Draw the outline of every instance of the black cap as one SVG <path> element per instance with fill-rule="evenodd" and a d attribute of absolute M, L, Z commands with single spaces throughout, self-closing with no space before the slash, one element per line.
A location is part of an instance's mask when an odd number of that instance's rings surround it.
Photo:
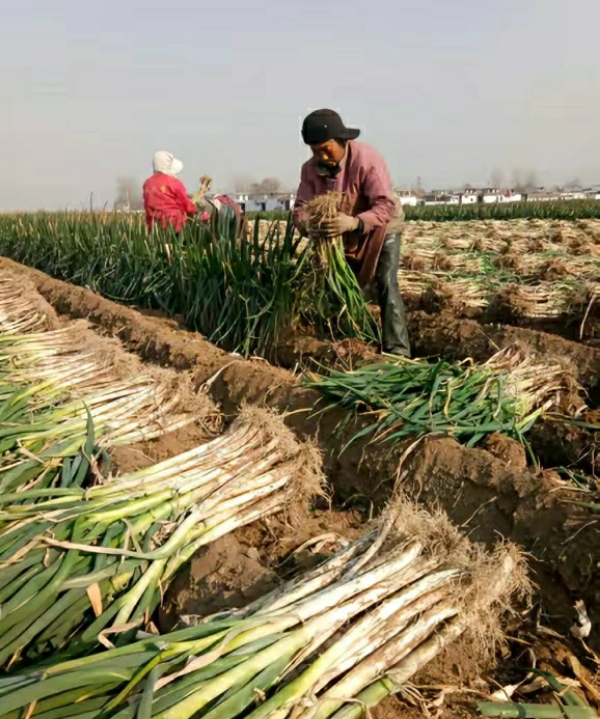
<path fill-rule="evenodd" d="M 315 145 L 323 143 L 333 139 L 353 140 L 359 136 L 360 132 L 358 129 L 346 128 L 339 114 L 333 110 L 329 109 L 320 109 L 311 113 L 304 119 L 302 127 L 302 138 L 306 145 Z"/>

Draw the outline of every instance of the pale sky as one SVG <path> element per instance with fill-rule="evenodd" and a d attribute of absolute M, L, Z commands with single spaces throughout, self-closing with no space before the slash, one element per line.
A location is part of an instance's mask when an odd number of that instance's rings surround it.
<path fill-rule="evenodd" d="M 117 176 L 130 176 L 141 182 L 150 173 L 152 154 L 159 149 L 171 151 L 185 163 L 181 177 L 191 191 L 202 173 L 214 176 L 217 189 L 231 189 L 235 175 L 277 176 L 293 190 L 306 152 L 299 135 L 301 118 L 312 109 L 329 106 L 339 110 L 348 125 L 362 128 L 362 138 L 383 152 L 397 186 L 408 186 L 420 177 L 426 187 L 486 182 L 497 169 L 509 178 L 515 169 L 535 170 L 541 183 L 562 183 L 577 177 L 584 182 L 600 182 L 600 2 L 596 0 L 328 0 L 232 0 L 210 3 L 194 0 L 4 0 L 0 9 L 0 144 L 4 167 L 0 180 L 0 209 L 58 208 L 83 206 L 93 191 L 95 206 L 114 201 Z"/>

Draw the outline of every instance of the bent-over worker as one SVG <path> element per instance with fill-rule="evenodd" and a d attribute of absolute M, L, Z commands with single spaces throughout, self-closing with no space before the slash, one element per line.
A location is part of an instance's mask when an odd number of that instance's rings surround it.
<path fill-rule="evenodd" d="M 402 207 L 393 192 L 391 180 L 386 164 L 379 152 L 365 143 L 355 141 L 361 131 L 346 127 L 338 113 L 328 108 L 312 112 L 305 118 L 302 127 L 303 142 L 311 147 L 314 156 L 302 166 L 300 184 L 294 206 L 293 219 L 300 231 L 307 235 L 303 222 L 303 207 L 313 198 L 331 191 L 343 192 L 342 207 L 336 218 L 323 229 L 330 238 L 342 235 L 346 257 L 361 287 L 365 290 L 374 284 L 377 292 L 382 324 L 382 350 L 386 353 L 410 357 L 410 351 L 405 308 L 399 291 L 397 277 L 400 255 L 400 238 L 404 222 Z"/>
<path fill-rule="evenodd" d="M 240 205 L 227 195 L 219 192 L 209 194 L 212 183 L 212 178 L 204 174 L 200 179 L 200 189 L 189 198 L 196 205 L 200 222 L 208 223 L 213 218 L 224 219 L 226 222 L 233 219 L 236 225 L 236 234 L 241 234 L 244 228 L 245 222 L 244 214 Z"/>
<path fill-rule="evenodd" d="M 183 164 L 170 153 L 165 151 L 159 151 L 154 154 L 153 165 L 154 174 L 146 180 L 143 186 L 143 194 L 148 230 L 156 224 L 164 229 L 171 225 L 176 232 L 180 232 L 189 217 L 197 214 L 197 207 L 188 196 L 184 184 L 176 177 L 182 170 Z"/>

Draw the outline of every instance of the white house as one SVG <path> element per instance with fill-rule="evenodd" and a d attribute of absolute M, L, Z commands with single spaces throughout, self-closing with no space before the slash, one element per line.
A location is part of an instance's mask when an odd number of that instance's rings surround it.
<path fill-rule="evenodd" d="M 238 193 L 234 195 L 234 199 L 241 207 L 244 212 L 256 212 L 287 211 L 293 209 L 295 198 L 295 193 L 287 193 L 267 194 L 258 196 Z"/>
<path fill-rule="evenodd" d="M 470 204 L 494 204 L 504 202 L 515 202 L 522 201 L 523 197 L 521 193 L 516 193 L 512 190 L 508 189 L 503 191 L 499 189 L 490 187 L 480 189 L 472 188 L 468 188 L 461 194 L 461 204 L 465 205 Z"/>
<path fill-rule="evenodd" d="M 519 202 L 523 201 L 523 194 L 519 192 L 515 192 L 511 190 L 507 190 L 502 194 L 498 196 L 498 202 Z"/>
<path fill-rule="evenodd" d="M 442 192 L 434 190 L 423 197 L 423 205 L 449 205 L 452 197 L 448 192 Z"/>
<path fill-rule="evenodd" d="M 594 184 L 595 185 L 591 185 L 589 189 L 586 193 L 586 194 L 589 200 L 590 199 L 600 200 L 600 185 Z"/>
<path fill-rule="evenodd" d="M 409 190 L 405 190 L 397 189 L 396 194 L 402 206 L 409 206 L 416 207 L 419 203 L 419 199 L 413 191 Z"/>
<path fill-rule="evenodd" d="M 557 192 L 547 191 L 543 188 L 539 188 L 527 194 L 527 202 L 547 202 L 559 200 L 561 199 L 561 194 Z"/>
<path fill-rule="evenodd" d="M 459 197 L 448 192 L 438 191 L 434 191 L 423 196 L 423 204 L 431 206 L 432 205 L 460 204 Z"/>
<path fill-rule="evenodd" d="M 498 203 L 500 195 L 500 190 L 493 188 L 488 187 L 483 189 L 480 191 L 481 201 L 485 204 L 493 204 Z"/>
<path fill-rule="evenodd" d="M 567 201 L 591 199 L 600 200 L 600 187 L 592 186 L 591 188 L 585 189 L 575 189 L 567 188 L 560 190 L 547 191 L 543 188 L 539 188 L 532 192 L 527 194 L 527 201 L 534 202 L 561 201 Z"/>

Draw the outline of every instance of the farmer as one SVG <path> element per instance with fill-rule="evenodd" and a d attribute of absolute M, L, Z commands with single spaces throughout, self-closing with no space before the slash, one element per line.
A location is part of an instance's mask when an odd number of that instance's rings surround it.
<path fill-rule="evenodd" d="M 148 228 L 152 229 L 155 223 L 163 229 L 170 225 L 176 232 L 180 232 L 189 217 L 197 214 L 197 207 L 188 196 L 184 184 L 176 177 L 182 170 L 183 164 L 170 153 L 165 151 L 159 151 L 154 154 L 153 165 L 154 174 L 146 180 L 143 186 L 144 204 Z"/>
<path fill-rule="evenodd" d="M 366 290 L 374 284 L 381 312 L 382 330 L 382 349 L 385 353 L 410 357 L 410 350 L 405 309 L 399 290 L 397 278 L 400 254 L 400 240 L 404 217 L 402 209 L 393 192 L 389 173 L 383 157 L 372 147 L 356 140 L 361 131 L 346 127 L 338 113 L 328 108 L 312 112 L 305 118 L 302 127 L 303 142 L 311 147 L 313 155 L 302 167 L 300 184 L 294 206 L 293 217 L 295 224 L 304 235 L 308 234 L 302 208 L 314 197 L 332 191 L 343 192 L 342 211 L 323 229 L 327 237 L 343 236 L 346 258 L 354 272 L 361 287 Z"/>
<path fill-rule="evenodd" d="M 222 193 L 214 193 L 210 197 L 209 192 L 212 181 L 210 177 L 204 176 L 200 178 L 200 190 L 190 197 L 198 209 L 198 217 L 201 222 L 210 222 L 211 218 L 215 218 L 221 227 L 227 227 L 227 223 L 235 222 L 236 235 L 241 236 L 244 232 L 246 227 L 244 214 L 240 205 L 227 195 Z"/>

